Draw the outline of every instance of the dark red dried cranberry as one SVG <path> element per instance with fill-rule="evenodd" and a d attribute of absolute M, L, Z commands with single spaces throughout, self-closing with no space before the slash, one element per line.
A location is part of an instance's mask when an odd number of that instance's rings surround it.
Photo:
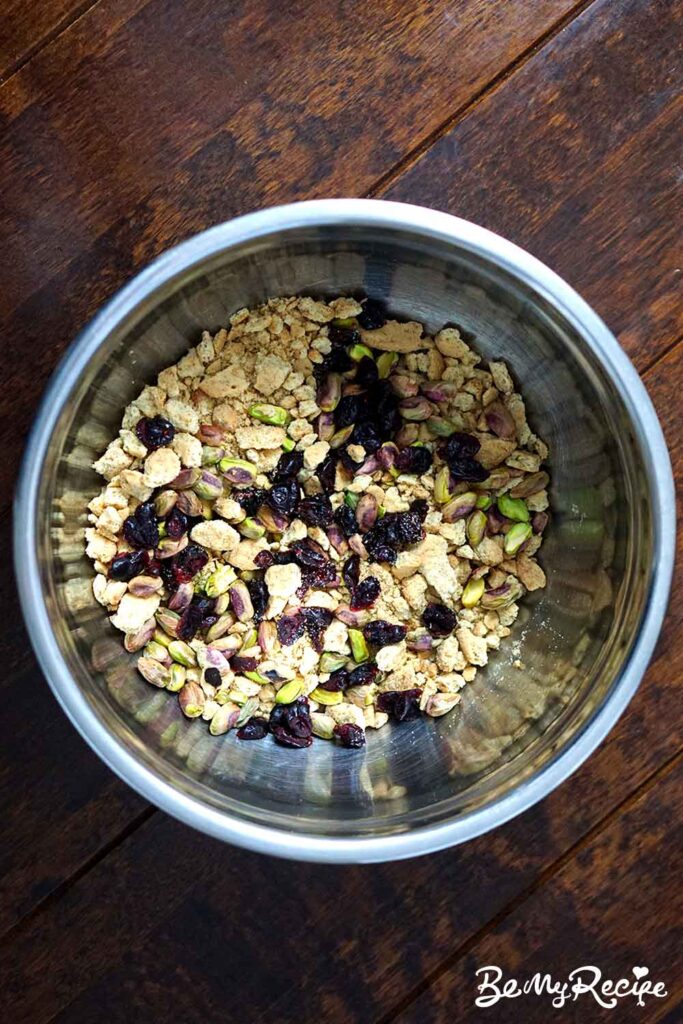
<path fill-rule="evenodd" d="M 145 574 L 151 576 L 158 577 L 162 575 L 162 568 L 165 563 L 161 560 L 153 557 L 149 562 L 145 569 Z"/>
<path fill-rule="evenodd" d="M 318 364 L 315 368 L 314 374 L 318 380 L 322 380 L 328 373 L 348 373 L 354 368 L 355 364 L 353 360 L 343 346 L 333 346 L 332 351 L 324 357 L 322 364 Z"/>
<path fill-rule="evenodd" d="M 333 510 L 328 497 L 324 495 L 317 495 L 300 500 L 296 508 L 297 517 L 309 526 L 317 526 L 323 528 L 331 524 L 333 517 Z"/>
<path fill-rule="evenodd" d="M 357 554 L 352 554 L 344 563 L 342 573 L 342 577 L 345 584 L 350 591 L 354 592 L 359 583 L 360 569 L 360 556 Z"/>
<path fill-rule="evenodd" d="M 286 452 L 282 454 L 275 468 L 270 474 L 270 478 L 273 483 L 281 482 L 291 477 L 295 477 L 303 467 L 303 451 L 294 450 L 290 452 Z"/>
<path fill-rule="evenodd" d="M 357 725 L 350 723 L 345 723 L 340 725 L 336 725 L 334 729 L 334 735 L 342 747 L 349 748 L 359 748 L 365 745 L 366 741 L 364 730 Z"/>
<path fill-rule="evenodd" d="M 237 739 L 244 740 L 260 740 L 266 737 L 269 730 L 267 721 L 262 718 L 252 718 L 236 732 Z"/>
<path fill-rule="evenodd" d="M 345 504 L 338 507 L 334 513 L 334 521 L 339 527 L 343 535 L 347 538 L 351 537 L 358 532 L 358 525 L 353 510 Z"/>
<path fill-rule="evenodd" d="M 207 564 L 209 557 L 205 549 L 196 544 L 190 544 L 171 559 L 172 577 L 176 584 L 190 582 L 199 571 Z"/>
<path fill-rule="evenodd" d="M 410 505 L 410 512 L 414 513 L 419 519 L 421 523 L 424 523 L 429 510 L 429 505 L 426 499 L 414 499 Z"/>
<path fill-rule="evenodd" d="M 332 620 L 332 612 L 328 609 L 313 606 L 302 609 L 304 624 L 305 629 L 315 650 L 319 652 L 323 651 L 323 641 L 325 632 Z"/>
<path fill-rule="evenodd" d="M 366 544 L 366 548 L 375 562 L 385 562 L 394 565 L 397 559 L 397 551 L 388 545 L 380 543 L 378 544 L 373 544 L 371 548 Z M 367 534 L 364 540 L 367 541 Z"/>
<path fill-rule="evenodd" d="M 342 691 L 351 685 L 349 672 L 345 668 L 340 668 L 331 673 L 328 680 L 319 684 L 321 688 L 331 692 L 335 692 Z"/>
<path fill-rule="evenodd" d="M 242 674 L 246 672 L 253 672 L 257 670 L 258 666 L 258 662 L 256 658 L 252 657 L 236 655 L 231 659 L 230 664 L 231 668 L 234 672 Z"/>
<path fill-rule="evenodd" d="M 433 461 L 432 452 L 426 446 L 416 445 L 411 445 L 399 451 L 397 455 L 394 463 L 397 470 L 402 473 L 408 473 L 416 475 L 421 475 L 427 472 L 431 466 Z"/>
<path fill-rule="evenodd" d="M 360 582 L 352 593 L 350 604 L 350 608 L 355 611 L 369 608 L 378 598 L 381 592 L 381 587 L 379 582 L 375 576 L 369 576 Z"/>
<path fill-rule="evenodd" d="M 309 704 L 307 698 L 299 698 L 289 705 L 275 705 L 271 712 L 269 720 L 269 727 L 276 741 L 282 745 L 293 747 L 308 747 L 312 741 L 312 727 Z"/>
<path fill-rule="evenodd" d="M 108 574 L 110 579 L 118 581 L 127 582 L 144 571 L 149 572 L 148 565 L 150 560 L 147 550 L 139 550 L 118 555 L 113 559 L 109 567 Z"/>
<path fill-rule="evenodd" d="M 376 620 L 367 624 L 363 629 L 363 634 L 368 644 L 377 647 L 382 647 L 393 644 L 397 644 L 405 638 L 407 631 L 407 627 L 397 624 L 388 622 L 384 620 Z"/>
<path fill-rule="evenodd" d="M 376 329 L 383 326 L 386 322 L 386 315 L 384 306 L 381 302 L 371 299 L 365 299 L 362 304 L 363 307 L 361 312 L 357 317 L 357 321 L 362 328 L 368 330 Z"/>
<path fill-rule="evenodd" d="M 212 613 L 215 606 L 215 599 L 195 596 L 181 615 L 176 630 L 177 638 L 186 641 L 192 640 L 200 628 L 205 628 L 217 620 Z"/>
<path fill-rule="evenodd" d="M 274 485 L 265 495 L 265 503 L 276 512 L 286 516 L 293 511 L 299 500 L 300 490 L 298 482 L 295 478 L 288 478 L 279 483 Z"/>
<path fill-rule="evenodd" d="M 404 691 L 387 691 L 379 694 L 376 703 L 377 709 L 388 714 L 398 722 L 405 721 L 419 716 L 420 712 L 419 703 L 422 691 L 418 688 Z"/>
<path fill-rule="evenodd" d="M 441 445 L 439 452 L 444 460 L 449 463 L 451 459 L 459 459 L 464 456 L 471 457 L 475 455 L 480 449 L 481 443 L 476 436 L 463 432 L 455 432 Z"/>
<path fill-rule="evenodd" d="M 386 440 L 392 439 L 402 424 L 402 420 L 398 408 L 398 400 L 388 381 L 382 380 L 368 393 L 368 400 L 372 413 L 372 417 L 382 438 Z"/>
<path fill-rule="evenodd" d="M 436 603 L 431 603 L 426 606 L 422 616 L 422 621 L 433 637 L 443 637 L 447 636 L 452 632 L 456 625 L 456 615 L 454 611 L 442 604 Z"/>
<path fill-rule="evenodd" d="M 263 617 L 268 603 L 269 595 L 268 588 L 263 578 L 255 577 L 247 582 L 247 586 L 251 599 L 254 610 L 254 621 L 258 623 Z"/>
<path fill-rule="evenodd" d="M 368 685 L 373 683 L 379 671 L 376 665 L 369 663 L 365 663 L 353 669 L 349 676 L 348 686 L 353 687 Z"/>
<path fill-rule="evenodd" d="M 339 458 L 339 452 L 336 450 L 331 450 L 328 454 L 321 465 L 317 469 L 317 477 L 325 493 L 331 493 L 335 490 L 336 468 Z"/>
<path fill-rule="evenodd" d="M 366 388 L 370 387 L 376 383 L 379 375 L 377 365 L 374 360 L 368 356 L 364 356 L 358 363 L 356 373 L 353 381 L 362 387 Z"/>
<path fill-rule="evenodd" d="M 248 517 L 252 517 L 256 516 L 258 509 L 264 502 L 267 492 L 263 488 L 249 487 L 239 489 L 234 489 L 231 496 L 238 501 L 240 505 Z"/>
<path fill-rule="evenodd" d="M 158 415 L 152 418 L 144 417 L 137 422 L 135 429 L 136 435 L 149 451 L 171 444 L 175 434 L 175 428 L 169 421 Z"/>
<path fill-rule="evenodd" d="M 274 554 L 270 550 L 266 549 L 261 551 L 255 556 L 254 561 L 255 566 L 260 569 L 266 569 L 275 564 Z"/>
<path fill-rule="evenodd" d="M 458 460 L 452 460 L 448 463 L 451 475 L 452 482 L 469 482 L 480 483 L 487 479 L 489 472 L 478 462 L 473 458 L 463 457 Z"/>
<path fill-rule="evenodd" d="M 397 551 L 422 540 L 424 533 L 419 515 L 413 511 L 394 513 L 388 513 L 377 522 L 373 528 L 364 535 L 364 542 L 370 556 L 377 561 L 395 561 Z M 385 556 L 391 555 L 393 550 L 393 559 Z"/>
<path fill-rule="evenodd" d="M 365 450 L 367 454 L 372 454 L 378 450 L 382 443 L 382 440 L 375 424 L 369 421 L 357 424 L 350 440 L 350 443 L 361 445 Z"/>
<path fill-rule="evenodd" d="M 283 615 L 277 622 L 277 632 L 280 643 L 284 646 L 292 646 L 305 632 L 304 617 L 300 611 L 289 615 Z"/>
<path fill-rule="evenodd" d="M 302 583 L 300 587 L 297 591 L 298 598 L 303 598 L 309 589 L 329 589 L 339 585 L 339 579 L 334 563 L 329 561 L 315 568 L 302 568 Z"/>
<path fill-rule="evenodd" d="M 165 519 L 166 529 L 166 535 L 172 539 L 178 539 L 183 536 L 188 531 L 189 521 L 187 516 L 178 509 L 174 507 Z"/>
<path fill-rule="evenodd" d="M 284 727 L 293 735 L 299 737 L 304 737 L 312 735 L 312 723 L 308 703 L 304 704 L 296 700 L 293 704 L 286 706 L 286 710 L 283 721 Z"/>
<path fill-rule="evenodd" d="M 149 501 L 140 504 L 132 515 L 128 516 L 123 525 L 123 533 L 126 540 L 132 547 L 140 549 L 155 548 L 159 540 L 158 526 L 153 502 Z"/>
<path fill-rule="evenodd" d="M 282 726 L 276 726 L 271 729 L 275 741 L 282 746 L 294 748 L 304 748 L 309 747 L 312 743 L 312 735 L 304 736 L 301 737 L 293 735 Z"/>
<path fill-rule="evenodd" d="M 306 538 L 301 540 L 293 542 L 290 547 L 290 551 L 294 554 L 296 561 L 300 566 L 310 568 L 317 568 L 323 566 L 329 561 L 328 557 L 322 547 L 316 542 L 309 538 Z"/>
<path fill-rule="evenodd" d="M 222 679 L 219 669 L 215 667 L 209 667 L 204 670 L 204 675 L 206 682 L 215 687 L 219 687 L 221 685 Z"/>
<path fill-rule="evenodd" d="M 370 413 L 368 399 L 365 394 L 352 394 L 342 397 L 334 412 L 334 417 L 335 423 L 338 429 L 361 422 L 370 418 Z"/>
<path fill-rule="evenodd" d="M 335 326 L 330 326 L 328 330 L 328 337 L 333 347 L 341 346 L 346 347 L 359 343 L 361 341 L 361 337 L 358 331 L 352 328 L 348 328 Z"/>

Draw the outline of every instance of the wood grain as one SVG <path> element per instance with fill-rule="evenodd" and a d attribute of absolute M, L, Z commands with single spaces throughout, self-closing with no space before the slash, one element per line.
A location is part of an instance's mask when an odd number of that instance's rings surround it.
<path fill-rule="evenodd" d="M 253 1018 L 280 1023 L 321 1019 L 379 1020 L 511 902 L 535 887 L 561 858 L 678 751 L 681 741 L 672 725 L 679 713 L 683 680 L 683 582 L 679 573 L 669 617 L 654 660 L 634 700 L 614 731 L 580 771 L 538 806 L 502 828 L 462 847 L 426 858 L 391 865 L 344 868 L 290 864 L 219 845 L 158 813 L 55 902 L 18 925 L 9 942 L 0 943 L 0 976 L 8 981 L 0 998 L 0 1019 L 39 1024 L 57 1014 L 60 1024 L 96 1019 L 97 1008 L 117 1023 L 133 1016 L 137 1024 L 161 1020 L 176 1008 L 185 1024 L 224 1022 L 226 1001 L 240 996 Z M 669 406 L 683 377 L 683 344 L 647 375 L 646 381 L 660 412 Z M 665 424 L 678 480 L 683 479 L 683 422 L 679 416 Z M 278 954 L 264 961 L 263 951 L 274 940 Z"/>
<path fill-rule="evenodd" d="M 29 4 L 22 0 L 4 0 L 2 11 L 2 32 L 0 36 L 0 83 L 17 69 L 25 64 L 34 54 L 68 26 L 73 20 L 90 7 L 95 0 L 37 0 Z"/>
<path fill-rule="evenodd" d="M 657 998 L 646 999 L 644 1007 L 634 998 L 620 999 L 616 1008 L 603 1008 L 588 994 L 554 1012 L 547 998 L 532 996 L 503 1000 L 487 1010 L 475 1008 L 477 969 L 485 965 L 500 965 L 506 977 L 529 978 L 536 972 L 564 980 L 571 970 L 586 964 L 599 967 L 606 979 L 634 978 L 633 966 L 648 966 L 652 980 L 663 981 L 668 992 L 679 987 L 683 972 L 683 888 L 671 882 L 680 877 L 683 834 L 683 763 L 680 759 L 675 769 L 576 855 L 556 876 L 453 965 L 425 993 L 395 1018 L 398 1024 L 432 1024 L 479 1021 L 491 1013 L 497 1024 L 511 1024 L 522 1019 L 529 1024 L 544 1024 L 555 1015 L 594 1022 L 618 1020 L 622 1024 L 655 1019 L 661 1004 Z"/>
<path fill-rule="evenodd" d="M 601 0 L 563 30 L 526 66 L 485 99 L 383 193 L 385 197 L 432 206 L 485 225 L 529 249 L 571 282 L 607 321 L 641 370 L 683 333 L 681 293 L 683 213 L 677 141 L 683 132 L 683 99 L 679 89 L 683 31 L 683 7 L 661 0 L 627 0 L 617 5 Z"/>

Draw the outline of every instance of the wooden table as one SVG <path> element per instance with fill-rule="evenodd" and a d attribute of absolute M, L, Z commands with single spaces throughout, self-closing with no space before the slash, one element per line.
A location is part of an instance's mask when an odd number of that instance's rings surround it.
<path fill-rule="evenodd" d="M 683 627 L 681 576 L 656 655 L 638 694 L 605 743 L 573 777 L 538 806 L 494 833 L 442 854 L 393 865 L 337 868 L 295 865 L 233 849 L 194 833 L 147 804 L 99 763 L 58 709 L 33 656 L 18 612 L 9 554 L 10 499 L 25 435 L 47 377 L 76 332 L 132 273 L 178 239 L 236 214 L 287 200 L 336 195 L 387 197 L 445 209 L 498 231 L 546 261 L 578 289 L 608 322 L 642 375 L 659 412 L 679 478 L 683 472 L 683 306 L 681 302 L 681 54 L 683 6 L 666 0 L 291 0 L 6 0 L 0 42 L 0 236 L 3 375 L 3 704 L 0 718 L 1 884 L 0 1019 L 7 1024 L 286 1022 L 620 1021 L 683 1021 L 681 822 L 683 791 L 680 727 Z M 527 997 L 476 1010 L 474 971 L 489 963 L 521 978 L 537 970 L 561 977 L 580 964 L 597 964 L 608 978 L 630 977 L 633 965 L 645 965 L 667 986 L 667 998 L 605 1010 L 588 1000 L 553 1011 L 546 1000 Z"/>

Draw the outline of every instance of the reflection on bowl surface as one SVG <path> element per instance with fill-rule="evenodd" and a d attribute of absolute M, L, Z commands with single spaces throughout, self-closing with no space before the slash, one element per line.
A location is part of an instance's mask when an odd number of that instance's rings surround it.
<path fill-rule="evenodd" d="M 165 255 L 121 292 L 83 333 L 54 378 L 29 443 L 19 494 L 16 544 L 25 614 L 41 664 L 62 704 L 91 745 L 126 780 L 170 812 L 207 832 L 267 852 L 318 860 L 375 860 L 414 855 L 457 842 L 494 826 L 543 796 L 586 757 L 623 710 L 643 674 L 664 614 L 673 560 L 673 489 L 666 447 L 644 388 L 608 330 L 568 286 L 527 254 L 480 228 L 441 214 L 399 204 L 333 199 L 277 208 L 214 228 Z M 100 484 L 90 465 L 118 429 L 123 408 L 164 367 L 177 361 L 203 328 L 218 329 L 236 308 L 288 294 L 368 294 L 383 300 L 394 315 L 422 321 L 430 331 L 452 322 L 472 334 L 483 359 L 506 359 L 521 384 L 532 428 L 550 444 L 553 519 L 540 556 L 548 577 L 547 589 L 527 596 L 509 642 L 465 690 L 460 708 L 443 719 L 419 719 L 369 735 L 367 748 L 355 752 L 319 742 L 304 752 L 290 752 L 270 743 L 238 743 L 230 735 L 218 741 L 179 714 L 176 702 L 145 684 L 91 593 L 91 569 L 82 551 L 86 504 Z"/>

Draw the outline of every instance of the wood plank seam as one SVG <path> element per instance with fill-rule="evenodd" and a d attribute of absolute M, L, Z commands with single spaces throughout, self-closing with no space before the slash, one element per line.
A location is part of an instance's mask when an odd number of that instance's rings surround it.
<path fill-rule="evenodd" d="M 486 100 L 505 84 L 559 34 L 599 0 L 580 0 L 573 8 L 560 18 L 471 97 L 444 120 L 441 124 L 409 151 L 363 193 L 363 198 L 374 198 L 389 189 L 402 175 L 408 171 L 443 137 L 455 127 L 481 103 Z"/>
<path fill-rule="evenodd" d="M 28 48 L 24 54 L 12 63 L 0 77 L 0 87 L 7 83 L 13 76 L 19 72 L 46 47 L 50 45 L 91 10 L 99 4 L 102 0 L 84 0 L 84 2 L 76 8 L 66 17 L 52 28 L 44 37 Z"/>
<path fill-rule="evenodd" d="M 678 751 L 645 779 L 639 786 L 595 824 L 559 857 L 546 868 L 522 891 L 430 972 L 405 996 L 390 1010 L 374 1024 L 389 1024 L 431 987 L 438 979 L 475 948 L 484 937 L 496 928 L 553 878 L 585 848 L 673 771 L 683 759 L 683 746 Z"/>

